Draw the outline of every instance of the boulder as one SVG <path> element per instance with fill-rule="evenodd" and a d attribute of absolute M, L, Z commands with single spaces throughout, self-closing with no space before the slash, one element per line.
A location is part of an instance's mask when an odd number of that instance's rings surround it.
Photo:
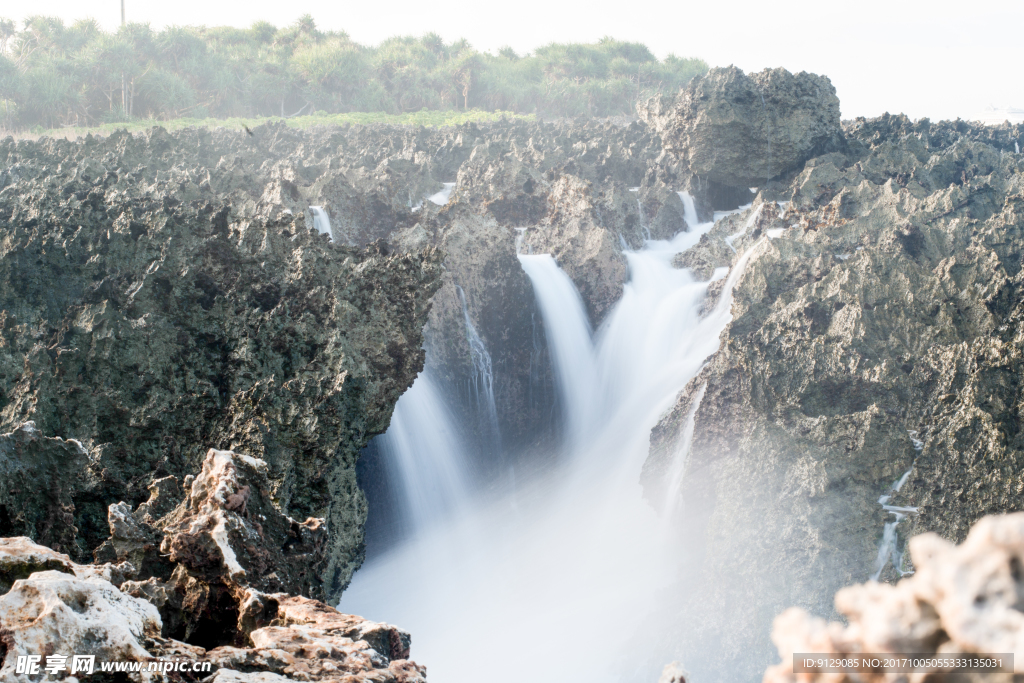
<path fill-rule="evenodd" d="M 743 188 L 764 185 L 769 179 L 799 168 L 806 160 L 842 145 L 839 100 L 828 77 L 802 72 L 795 75 L 780 67 L 749 75 L 735 67 L 711 69 L 707 74 L 695 78 L 673 101 L 665 97 L 654 98 L 641 108 L 641 117 L 660 134 L 666 152 L 687 165 L 691 173 L 728 186 Z"/>
<path fill-rule="evenodd" d="M 34 573 L 27 578 L 16 581 L 10 591 L 0 598 L 0 621 L 3 625 L 3 641 L 6 651 L 0 671 L 0 681 L 7 683 L 21 683 L 26 679 L 16 672 L 18 655 L 66 655 L 69 671 L 72 655 L 94 655 L 97 661 L 143 661 L 151 656 L 142 644 L 147 636 L 159 634 L 161 626 L 159 613 L 151 603 L 125 594 L 108 582 L 98 578 L 80 578 L 61 571 L 48 570 Z"/>

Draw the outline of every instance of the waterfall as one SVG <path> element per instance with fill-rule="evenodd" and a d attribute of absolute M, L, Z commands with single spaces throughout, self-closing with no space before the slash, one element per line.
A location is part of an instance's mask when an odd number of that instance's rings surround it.
<path fill-rule="evenodd" d="M 500 455 L 501 449 L 501 438 L 494 393 L 494 383 L 491 357 L 470 318 L 464 291 L 460 286 L 455 285 L 461 304 L 467 342 L 469 346 L 473 368 L 473 375 L 470 381 L 470 393 L 479 410 L 485 414 L 488 433 L 487 437 Z"/>
<path fill-rule="evenodd" d="M 699 221 L 696 210 L 694 198 L 687 191 L 681 191 L 677 193 L 682 201 L 684 208 L 684 219 L 687 225 L 687 230 L 693 230 L 697 228 Z"/>
<path fill-rule="evenodd" d="M 375 439 L 382 452 L 389 478 L 396 480 L 401 508 L 400 512 L 401 526 L 413 533 L 433 527 L 447 517 L 467 508 L 468 494 L 465 449 L 456 428 L 456 420 L 438 388 L 428 365 L 397 403 L 387 432 Z"/>
<path fill-rule="evenodd" d="M 597 390 L 591 335 L 591 327 L 583 306 L 583 301 L 571 280 L 559 267 L 550 254 L 537 255 L 519 255 L 519 261 L 533 284 L 543 319 L 555 377 L 557 392 L 565 426 L 565 431 L 571 440 L 577 439 L 587 427 L 587 418 L 591 413 Z"/>
<path fill-rule="evenodd" d="M 448 203 L 456 183 L 452 182 L 443 183 L 443 189 L 432 195 L 427 198 L 432 203 L 442 206 Z"/>
<path fill-rule="evenodd" d="M 310 206 L 309 209 L 313 217 L 313 227 L 321 234 L 326 234 L 330 237 L 331 241 L 334 241 L 330 219 L 326 211 L 320 206 Z"/>
<path fill-rule="evenodd" d="M 520 255 L 520 261 L 533 286 L 543 322 L 564 426 L 564 443 L 547 459 L 549 470 L 517 481 L 515 493 L 494 489 L 470 502 L 467 509 L 369 562 L 357 574 L 340 602 L 341 610 L 400 625 L 414 634 L 414 659 L 430 668 L 431 676 L 445 682 L 593 681 L 653 681 L 673 653 L 652 650 L 680 615 L 666 606 L 680 590 L 675 584 L 684 551 L 640 494 L 639 475 L 648 451 L 650 430 L 719 345 L 719 335 L 731 318 L 732 291 L 751 255 L 768 240 L 762 239 L 737 261 L 712 312 L 700 317 L 709 284 L 670 264 L 674 255 L 694 245 L 712 224 L 699 224 L 669 241 L 648 241 L 642 250 L 625 252 L 631 276 L 620 299 L 596 333 L 592 333 L 580 294 L 550 255 Z"/>
<path fill-rule="evenodd" d="M 645 223 L 645 218 L 643 209 L 641 201 L 639 197 L 637 197 L 637 202 L 640 226 L 643 232 L 645 240 L 650 240 L 651 236 L 649 228 Z"/>
<path fill-rule="evenodd" d="M 908 480 L 916 463 L 916 458 L 909 469 L 889 488 L 888 492 L 879 498 L 878 502 L 887 513 L 893 515 L 893 519 L 885 523 L 882 537 L 875 562 L 875 570 L 870 579 L 877 582 L 887 563 L 891 562 L 893 567 L 902 577 L 911 573 L 903 569 L 904 552 L 899 549 L 897 527 L 907 516 L 918 513 L 918 508 L 889 505 L 892 495 L 899 492 Z M 918 438 L 918 430 L 908 430 L 908 435 L 915 451 L 919 453 L 923 450 L 924 442 Z"/>
<path fill-rule="evenodd" d="M 677 449 L 670 467 L 666 483 L 665 507 L 670 519 L 681 507 L 680 490 L 682 486 L 692 442 L 695 425 L 696 414 L 703 399 L 708 384 L 704 381 L 693 397 L 681 430 L 678 441 Z"/>

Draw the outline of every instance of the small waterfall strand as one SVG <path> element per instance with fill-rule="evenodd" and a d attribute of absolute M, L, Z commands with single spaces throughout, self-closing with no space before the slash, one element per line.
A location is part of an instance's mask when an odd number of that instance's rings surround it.
<path fill-rule="evenodd" d="M 490 439 L 500 455 L 501 449 L 501 438 L 494 392 L 494 379 L 491 356 L 471 320 L 464 291 L 460 286 L 455 285 L 460 300 L 464 322 L 466 339 L 469 346 L 473 370 L 473 375 L 470 381 L 470 392 L 479 410 L 485 415 L 486 425 Z"/>

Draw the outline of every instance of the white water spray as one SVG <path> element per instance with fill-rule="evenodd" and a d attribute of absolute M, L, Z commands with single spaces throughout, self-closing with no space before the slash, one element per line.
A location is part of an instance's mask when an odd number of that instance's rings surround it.
<path fill-rule="evenodd" d="M 443 189 L 432 195 L 426 198 L 431 202 L 437 205 L 442 206 L 448 203 L 456 183 L 452 182 L 443 183 Z"/>
<path fill-rule="evenodd" d="M 329 217 L 326 211 L 320 206 L 310 206 L 309 209 L 313 217 L 313 227 L 321 234 L 327 234 L 332 241 L 334 241 L 333 233 Z"/>
<path fill-rule="evenodd" d="M 671 653 L 637 652 L 635 642 L 651 642 L 670 625 L 651 615 L 674 613 L 664 608 L 681 560 L 678 547 L 641 496 L 638 474 L 647 455 L 650 430 L 707 358 L 718 349 L 720 333 L 731 318 L 732 291 L 753 250 L 747 252 L 732 271 L 715 308 L 702 318 L 699 314 L 708 286 L 670 264 L 674 254 L 693 246 L 712 224 L 695 225 L 671 241 L 648 242 L 643 250 L 626 253 L 631 275 L 622 297 L 596 335 L 591 332 L 579 293 L 549 255 L 519 257 L 533 285 L 543 317 L 567 437 L 551 471 L 519 486 L 515 496 L 493 493 L 444 527 L 438 527 L 362 568 L 341 601 L 340 609 L 401 625 L 414 633 L 413 658 L 429 667 L 431 676 L 446 682 L 593 681 L 654 680 Z"/>

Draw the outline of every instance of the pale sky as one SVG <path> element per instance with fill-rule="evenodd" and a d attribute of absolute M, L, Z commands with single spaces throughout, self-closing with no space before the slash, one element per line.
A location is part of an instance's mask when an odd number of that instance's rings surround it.
<path fill-rule="evenodd" d="M 453 0 L 443 3 L 402 0 L 344 2 L 315 0 L 224 2 L 205 0 L 174 0 L 170 2 L 126 0 L 128 21 L 148 22 L 155 28 L 191 24 L 247 26 L 262 18 L 280 26 L 291 24 L 302 14 L 311 13 L 321 29 L 344 30 L 356 41 L 370 45 L 390 36 L 437 32 L 448 41 L 466 37 L 476 49 L 495 51 L 507 44 L 522 54 L 549 42 L 593 42 L 605 35 L 645 43 L 658 55 L 699 56 L 715 67 L 733 64 L 749 72 L 779 65 L 793 71 L 805 70 L 829 76 L 837 89 L 844 118 L 903 112 L 914 118 L 974 118 L 988 106 L 1024 108 L 1024 0 L 974 0 L 965 3 L 946 0 L 862 0 L 855 2 L 784 0 L 757 2 L 722 1 L 650 3 L 616 1 L 519 0 L 487 3 Z M 8 0 L 0 8 L 0 16 L 21 20 L 29 14 L 56 15 L 68 22 L 91 16 L 109 30 L 120 22 L 119 0 L 34 0 L 14 5 Z"/>

